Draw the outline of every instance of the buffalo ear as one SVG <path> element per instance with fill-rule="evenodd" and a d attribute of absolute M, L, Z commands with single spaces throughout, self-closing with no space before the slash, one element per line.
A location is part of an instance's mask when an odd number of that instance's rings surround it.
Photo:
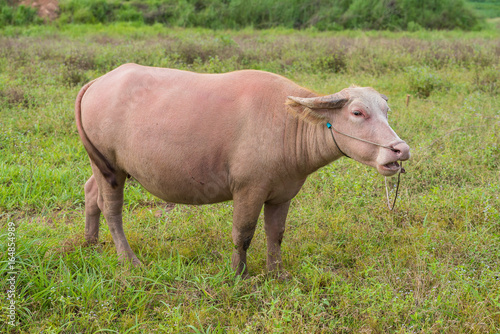
<path fill-rule="evenodd" d="M 388 97 L 386 95 L 382 94 L 379 95 L 387 102 L 388 101 Z"/>
<path fill-rule="evenodd" d="M 317 109 L 338 109 L 343 107 L 349 101 L 349 97 L 343 90 L 342 92 L 330 95 L 308 98 L 288 96 L 286 103 L 288 111 L 293 115 L 301 119 L 314 124 L 326 124 L 328 121 L 327 117 L 315 111 Z"/>
<path fill-rule="evenodd" d="M 329 95 L 309 98 L 305 98 L 299 97 L 288 96 L 288 100 L 292 100 L 294 102 L 302 105 L 312 109 L 338 109 L 343 107 L 349 100 L 347 94 L 342 91 L 342 92 Z"/>
<path fill-rule="evenodd" d="M 327 117 L 319 113 L 314 111 L 309 107 L 304 105 L 297 101 L 292 97 L 288 97 L 285 103 L 287 107 L 287 110 L 291 115 L 309 123 L 316 124 L 326 124 L 328 121 Z"/>

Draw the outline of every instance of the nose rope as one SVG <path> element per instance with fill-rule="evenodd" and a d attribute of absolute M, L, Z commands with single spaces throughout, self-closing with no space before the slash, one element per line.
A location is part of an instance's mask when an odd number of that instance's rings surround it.
<path fill-rule="evenodd" d="M 352 158 L 351 157 L 347 155 L 347 154 L 342 151 L 337 143 L 333 134 L 332 127 L 332 126 L 328 121 L 327 126 L 330 130 L 331 135 L 334 142 L 337 148 L 342 154 L 348 158 Z"/>
<path fill-rule="evenodd" d="M 400 171 L 398 172 L 398 176 L 396 189 L 395 196 L 391 207 L 390 202 L 390 200 L 388 187 L 387 182 L 387 177 L 384 178 L 385 184 L 386 196 L 388 209 L 391 211 L 393 211 L 395 207 L 397 198 L 398 198 L 398 194 L 400 182 L 400 178 L 402 173 L 406 173 L 405 169 L 403 168 L 403 164 L 401 160 L 400 165 Z"/>
<path fill-rule="evenodd" d="M 385 148 L 390 150 L 394 152 L 398 151 L 397 150 L 389 146 L 384 145 L 373 142 L 357 137 L 339 131 L 333 127 L 331 123 L 327 122 L 327 126 L 330 130 L 332 133 L 332 138 L 334 138 L 334 141 L 337 147 L 340 151 L 342 153 L 346 156 L 348 156 L 346 154 L 342 152 L 338 146 L 338 145 L 333 135 L 333 130 L 338 133 L 353 139 L 367 143 L 377 146 Z"/>
<path fill-rule="evenodd" d="M 360 138 L 341 132 L 337 130 L 333 127 L 331 123 L 327 122 L 327 126 L 330 130 L 331 135 L 334 142 L 338 150 L 346 157 L 351 158 L 351 157 L 344 153 L 340 148 L 334 136 L 333 131 L 334 129 L 338 133 L 353 139 L 381 147 L 388 149 L 394 152 L 398 152 L 395 148 L 373 142 Z M 400 165 L 400 170 L 399 168 L 397 183 L 395 196 L 392 205 L 390 200 L 388 186 L 387 181 L 387 177 L 384 178 L 385 184 L 386 196 L 388 209 L 393 212 L 396 202 L 398 195 L 401 174 L 406 173 L 401 160 Z"/>

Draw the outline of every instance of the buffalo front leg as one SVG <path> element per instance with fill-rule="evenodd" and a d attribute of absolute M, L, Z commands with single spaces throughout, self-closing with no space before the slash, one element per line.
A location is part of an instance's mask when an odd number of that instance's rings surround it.
<path fill-rule="evenodd" d="M 106 220 L 116 248 L 118 255 L 121 260 L 130 260 L 134 266 L 140 265 L 141 263 L 136 256 L 130 247 L 123 230 L 122 218 L 123 196 L 123 191 L 126 178 L 126 174 L 119 171 L 116 172 L 116 178 L 117 186 L 113 187 L 109 184 L 96 166 L 92 163 L 92 169 L 99 189 L 97 202 Z"/>
<path fill-rule="evenodd" d="M 285 223 L 290 203 L 290 201 L 280 204 L 272 204 L 266 203 L 264 207 L 264 216 L 265 222 L 264 226 L 267 238 L 267 271 L 278 273 L 283 271 L 281 253 L 281 245 L 285 229 Z"/>
<path fill-rule="evenodd" d="M 235 196 L 234 201 L 232 236 L 234 247 L 232 258 L 232 268 L 236 271 L 236 275 L 240 275 L 243 277 L 248 277 L 247 260 L 247 252 L 254 234 L 260 212 L 262 208 L 263 202 L 253 199 L 248 196 Z"/>
<path fill-rule="evenodd" d="M 88 244 L 94 244 L 98 242 L 99 234 L 99 222 L 101 211 L 98 204 L 98 188 L 97 183 L 93 174 L 86 183 L 84 187 L 85 193 L 85 239 Z"/>

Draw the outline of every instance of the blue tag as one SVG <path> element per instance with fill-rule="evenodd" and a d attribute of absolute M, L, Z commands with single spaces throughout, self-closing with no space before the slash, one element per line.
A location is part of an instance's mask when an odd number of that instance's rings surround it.
<path fill-rule="evenodd" d="M 328 128 L 331 128 L 332 126 L 328 121 L 327 124 L 326 124 Z"/>

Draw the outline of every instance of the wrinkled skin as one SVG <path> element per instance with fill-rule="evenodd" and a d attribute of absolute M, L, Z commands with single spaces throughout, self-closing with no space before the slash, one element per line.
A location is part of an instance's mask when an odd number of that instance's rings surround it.
<path fill-rule="evenodd" d="M 267 237 L 267 267 L 269 271 L 282 271 L 280 250 L 290 201 L 297 194 L 309 174 L 343 156 L 333 141 L 330 131 L 325 124 L 328 120 L 338 130 L 394 148 L 389 149 L 354 140 L 336 133 L 335 138 L 341 150 L 356 160 L 374 167 L 383 175 L 394 175 L 399 169 L 398 161 L 409 159 L 409 148 L 387 124 L 388 105 L 384 97 L 371 88 L 351 87 L 332 95 L 321 97 L 281 76 L 261 71 L 240 71 L 223 74 L 204 74 L 126 64 L 83 87 L 76 100 L 76 118 L 79 134 L 90 157 L 93 174 L 85 185 L 86 220 L 85 237 L 89 243 L 97 242 L 100 213 L 104 214 L 120 257 L 131 261 L 137 266 L 140 262 L 128 244 L 122 226 L 123 189 L 127 175 L 135 178 L 145 189 L 165 201 L 190 204 L 204 204 L 234 200 L 232 237 L 235 244 L 231 263 L 237 274 L 247 275 L 246 254 L 254 233 L 259 214 L 264 206 L 264 226 Z"/>

